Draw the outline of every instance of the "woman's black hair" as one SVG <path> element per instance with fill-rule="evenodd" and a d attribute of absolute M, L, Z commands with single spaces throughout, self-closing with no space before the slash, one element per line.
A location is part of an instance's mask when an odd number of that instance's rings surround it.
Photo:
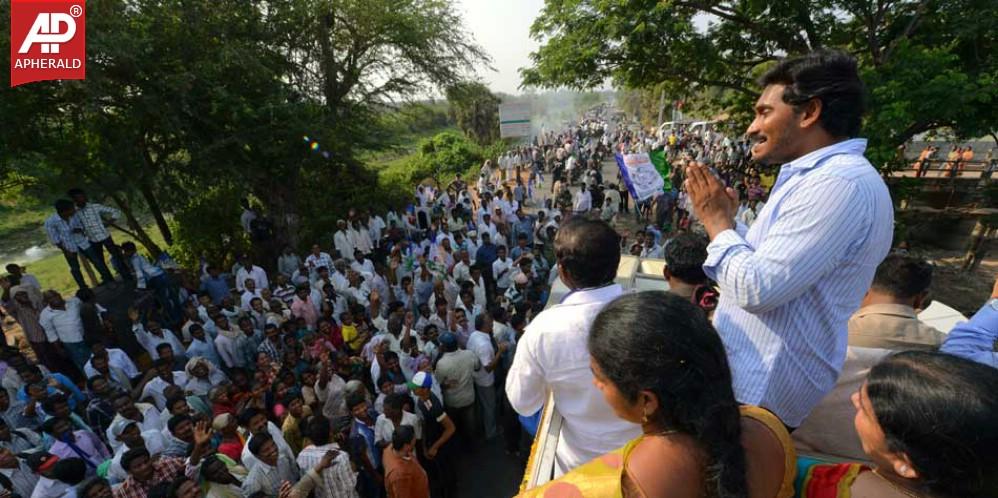
<path fill-rule="evenodd" d="M 642 391 L 651 391 L 659 400 L 659 409 L 652 415 L 664 429 L 689 435 L 701 445 L 707 457 L 705 471 L 705 496 L 711 498 L 747 497 L 745 454 L 741 442 L 741 425 L 739 407 L 734 397 L 731 374 L 725 350 L 720 338 L 704 314 L 687 300 L 667 292 L 651 291 L 624 295 L 608 304 L 595 319 L 590 333 L 589 351 L 603 375 L 630 401 L 636 401 Z"/>
<path fill-rule="evenodd" d="M 867 378 L 867 393 L 875 416 L 885 435 L 888 450 L 906 454 L 919 477 L 918 482 L 932 496 L 951 498 L 977 496 L 998 496 L 998 401 L 998 370 L 969 360 L 942 353 L 909 351 L 890 356 L 872 368 Z"/>

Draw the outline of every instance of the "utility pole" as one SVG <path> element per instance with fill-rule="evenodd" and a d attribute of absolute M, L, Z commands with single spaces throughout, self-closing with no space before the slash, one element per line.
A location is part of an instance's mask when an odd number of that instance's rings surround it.
<path fill-rule="evenodd" d="M 658 118 L 656 123 L 656 127 L 662 124 L 664 115 L 665 99 L 665 92 L 664 87 L 661 91 L 660 96 Z"/>

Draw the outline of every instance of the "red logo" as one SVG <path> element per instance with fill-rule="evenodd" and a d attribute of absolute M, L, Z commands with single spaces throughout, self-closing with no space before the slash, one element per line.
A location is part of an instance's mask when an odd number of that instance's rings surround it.
<path fill-rule="evenodd" d="M 11 69 L 10 87 L 37 81 L 64 79 L 85 80 L 85 0 L 11 0 Z"/>

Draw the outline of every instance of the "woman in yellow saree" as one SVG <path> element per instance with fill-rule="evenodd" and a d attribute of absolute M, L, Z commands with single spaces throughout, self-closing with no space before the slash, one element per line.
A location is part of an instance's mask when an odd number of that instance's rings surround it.
<path fill-rule="evenodd" d="M 643 435 L 616 451 L 600 457 L 543 486 L 524 491 L 521 496 L 551 498 L 658 497 L 697 498 L 767 498 L 792 496 L 796 457 L 787 432 L 775 416 L 758 407 L 740 407 L 734 399 L 730 371 L 722 341 L 701 310 L 686 300 L 664 292 L 644 292 L 623 296 L 607 305 L 594 321 L 589 341 L 594 382 L 619 417 L 642 425 Z"/>

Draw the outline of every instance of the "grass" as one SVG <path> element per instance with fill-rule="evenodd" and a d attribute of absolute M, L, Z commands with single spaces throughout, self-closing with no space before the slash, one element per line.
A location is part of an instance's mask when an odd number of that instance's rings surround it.
<path fill-rule="evenodd" d="M 14 199 L 0 199 L 0 255 L 21 252 L 44 239 L 42 226 L 46 217 L 53 211 L 51 207 L 40 202 L 31 200 L 24 196 L 18 196 Z"/>
<path fill-rule="evenodd" d="M 69 272 L 69 266 L 61 252 L 56 252 L 51 255 L 36 261 L 22 264 L 28 269 L 27 271 L 37 277 L 44 289 L 53 289 L 64 295 L 76 293 L 77 286 Z M 149 236 L 161 247 L 165 247 L 164 238 L 153 223 L 144 227 Z M 110 230 L 115 241 L 119 244 L 127 240 L 133 240 L 130 236 L 112 227 Z M 110 256 L 104 251 L 109 270 L 116 275 L 110 263 Z M 96 283 L 91 281 L 84 269 L 84 278 L 92 285 Z M 94 276 L 99 279 L 96 269 L 93 270 Z M 44 239 L 44 235 L 34 235 Z M 44 247 L 49 248 L 52 247 L 46 243 Z M 0 231 L 1 238 L 4 232 Z M 8 261 L 2 261 L 4 265 Z M 85 259 L 81 255 L 81 260 Z"/>

